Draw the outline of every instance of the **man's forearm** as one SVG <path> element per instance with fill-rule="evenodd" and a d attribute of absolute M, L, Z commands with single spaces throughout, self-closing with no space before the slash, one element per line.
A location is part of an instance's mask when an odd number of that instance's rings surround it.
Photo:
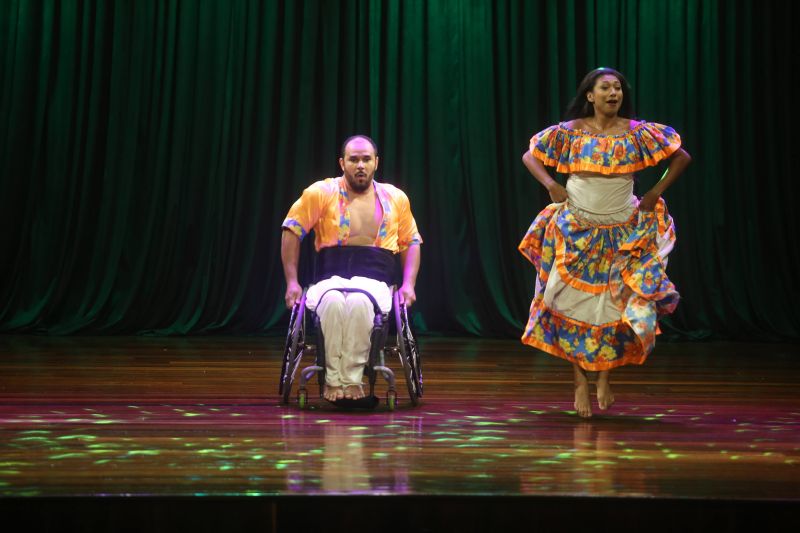
<path fill-rule="evenodd" d="M 403 266 L 403 284 L 414 287 L 416 283 L 416 280 L 420 265 L 421 250 L 419 244 L 415 244 L 408 247 L 405 251 L 401 252 L 401 259 Z"/>
<path fill-rule="evenodd" d="M 300 251 L 300 239 L 291 231 L 287 230 L 283 230 L 281 244 L 281 256 L 286 284 L 297 283 L 297 274 Z"/>

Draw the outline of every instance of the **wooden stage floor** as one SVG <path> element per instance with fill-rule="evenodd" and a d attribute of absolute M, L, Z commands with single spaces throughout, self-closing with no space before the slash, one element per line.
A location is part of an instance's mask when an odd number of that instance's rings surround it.
<path fill-rule="evenodd" d="M 421 338 L 426 393 L 419 408 L 409 406 L 401 376 L 398 385 L 399 408 L 391 413 L 382 405 L 370 412 L 341 412 L 314 397 L 310 411 L 279 403 L 277 384 L 283 339 L 207 337 L 177 338 L 0 336 L 0 500 L 23 510 L 44 502 L 69 507 L 81 498 L 133 496 L 132 501 L 204 501 L 210 508 L 248 495 L 269 503 L 262 518 L 277 531 L 276 504 L 300 512 L 311 496 L 391 496 L 413 502 L 416 497 L 469 509 L 477 501 L 547 501 L 549 509 L 568 509 L 576 502 L 594 505 L 663 501 L 710 510 L 709 502 L 728 502 L 728 511 L 772 502 L 789 512 L 800 500 L 800 346 L 788 344 L 660 343 L 644 367 L 625 367 L 611 373 L 617 403 L 611 410 L 582 421 L 572 411 L 571 369 L 566 363 L 511 341 L 440 338 Z"/>

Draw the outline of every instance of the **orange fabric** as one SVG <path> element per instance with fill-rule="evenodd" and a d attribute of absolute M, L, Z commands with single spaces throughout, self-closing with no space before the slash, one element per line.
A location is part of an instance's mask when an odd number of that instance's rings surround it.
<path fill-rule="evenodd" d="M 344 176 L 317 181 L 304 190 L 303 194 L 291 207 L 281 227 L 293 232 L 302 240 L 312 228 L 315 233 L 315 247 L 317 251 L 325 247 L 346 245 L 350 232 L 350 215 L 348 207 L 350 202 L 344 182 Z M 410 207 L 410 201 L 403 191 L 391 185 L 372 181 L 383 211 L 383 218 L 374 245 L 396 253 L 406 250 L 410 245 L 421 244 L 422 240 Z"/>

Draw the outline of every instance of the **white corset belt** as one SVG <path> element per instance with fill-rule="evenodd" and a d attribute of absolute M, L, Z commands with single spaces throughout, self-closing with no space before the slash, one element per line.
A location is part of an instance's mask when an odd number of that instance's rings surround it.
<path fill-rule="evenodd" d="M 573 174 L 569 176 L 566 186 L 569 206 L 579 218 L 591 223 L 600 224 L 609 224 L 626 222 L 632 214 L 637 202 L 633 192 L 633 175 L 606 177 L 584 177 Z"/>

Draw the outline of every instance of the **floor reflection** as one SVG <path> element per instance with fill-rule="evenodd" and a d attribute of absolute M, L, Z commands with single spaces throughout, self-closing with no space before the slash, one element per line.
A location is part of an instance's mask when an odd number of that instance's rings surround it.
<path fill-rule="evenodd" d="M 415 416 L 401 416 L 376 414 L 372 416 L 386 416 L 386 423 L 382 426 L 374 424 L 374 419 L 366 420 L 359 416 L 336 413 L 319 413 L 306 413 L 284 420 L 282 427 L 286 455 L 281 462 L 284 466 L 288 491 L 296 493 L 367 494 L 385 493 L 398 494 L 410 493 L 412 489 L 409 479 L 409 465 L 415 455 L 410 452 L 422 446 L 422 418 Z"/>

